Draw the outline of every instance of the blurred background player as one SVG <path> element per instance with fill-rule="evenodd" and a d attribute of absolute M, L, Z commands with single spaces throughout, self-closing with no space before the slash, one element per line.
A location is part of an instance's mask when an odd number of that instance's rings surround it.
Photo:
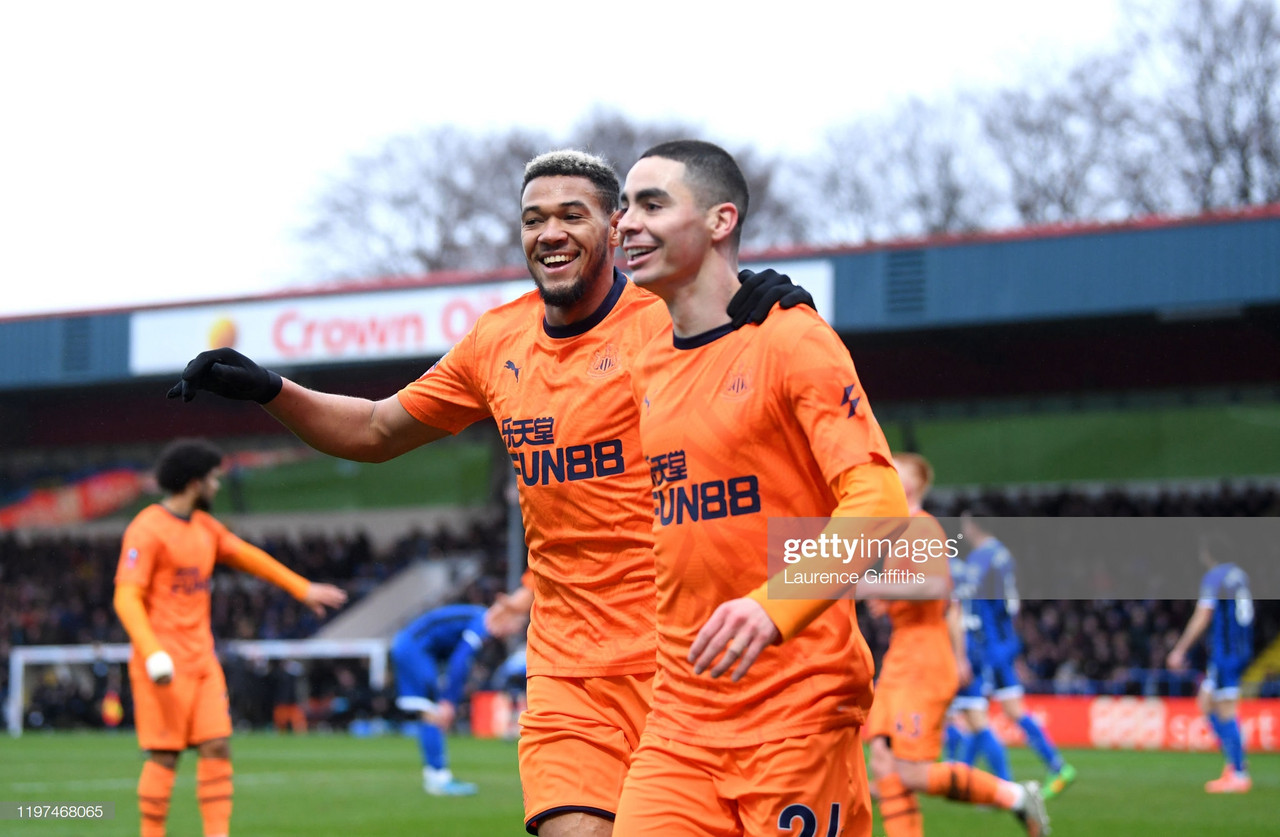
<path fill-rule="evenodd" d="M 1026 712 L 1023 702 L 1024 688 L 1014 666 L 1023 650 L 1013 622 L 1021 603 L 1017 591 L 1015 563 L 1010 551 L 988 530 L 990 511 L 978 503 L 961 515 L 962 532 L 970 548 L 966 561 L 966 587 L 973 613 L 977 617 L 975 638 L 983 664 L 986 691 L 997 700 L 1006 716 L 1018 724 L 1024 733 L 1028 745 L 1048 769 L 1043 792 L 1046 799 L 1053 799 L 1075 781 L 1076 769 L 1065 761 L 1036 719 Z"/>
<path fill-rule="evenodd" d="M 1208 670 L 1198 693 L 1198 701 L 1217 737 L 1226 762 L 1221 777 L 1206 783 L 1205 790 L 1211 793 L 1243 793 L 1251 790 L 1252 782 L 1247 769 L 1243 740 L 1238 718 L 1239 685 L 1241 675 L 1252 658 L 1253 605 L 1247 574 L 1231 561 L 1231 545 L 1223 535 L 1209 534 L 1201 539 L 1199 558 L 1207 569 L 1202 579 L 1196 608 L 1167 659 L 1169 669 L 1185 669 L 1187 652 L 1208 629 Z"/>
<path fill-rule="evenodd" d="M 485 625 L 485 606 L 455 603 L 429 610 L 396 634 L 391 649 L 397 685 L 397 708 L 420 715 L 419 740 L 422 758 L 424 790 L 431 795 L 452 796 L 471 795 L 477 792 L 476 784 L 456 780 L 448 766 L 445 736 L 452 725 L 464 694 L 475 657 L 489 635 Z"/>
<path fill-rule="evenodd" d="M 951 588 L 946 550 L 947 534 L 922 505 L 934 475 L 929 461 L 916 453 L 899 453 L 894 458 L 914 523 L 904 537 L 913 544 L 922 539 L 939 545 L 936 552 L 922 551 L 927 560 L 896 552 L 884 566 L 920 575 L 922 580 L 858 585 L 858 597 L 870 595 L 886 602 L 892 629 L 875 688 L 874 702 L 862 737 L 869 741 L 870 763 L 886 837 L 922 837 L 924 829 L 917 792 L 977 805 L 993 805 L 1013 812 L 1031 835 L 1048 834 L 1048 817 L 1036 781 L 1020 785 L 958 762 L 939 762 L 946 713 L 961 678 L 970 679 L 963 626 L 957 604 L 949 599 Z"/>
<path fill-rule="evenodd" d="M 634 356 L 669 319 L 659 300 L 635 287 L 614 265 L 618 176 L 604 160 L 577 150 L 541 154 L 526 166 L 520 199 L 521 242 L 537 291 L 489 311 L 438 363 L 395 395 L 378 401 L 313 391 L 267 370 L 230 348 L 203 352 L 190 362 L 168 396 L 191 400 L 199 390 L 257 403 L 310 446 L 332 456 L 379 463 L 491 418 L 502 434 L 516 471 L 534 596 L 528 644 L 528 709 L 522 716 L 519 756 L 528 832 L 544 836 L 609 834 L 626 769 L 645 722 L 654 669 L 652 515 L 648 468 L 640 451 L 637 413 L 628 382 Z M 745 275 L 722 310 L 735 326 L 763 319 L 779 299 L 783 308 L 813 301 L 807 293 L 773 271 Z"/>
<path fill-rule="evenodd" d="M 221 484 L 223 453 L 206 440 L 183 439 L 170 443 L 159 456 L 155 477 L 164 499 L 141 510 L 124 532 L 113 604 L 134 648 L 129 666 L 139 747 L 147 752 L 138 787 L 142 836 L 164 835 L 179 754 L 189 747 L 197 748 L 197 796 L 205 837 L 228 834 L 233 790 L 229 740 L 232 729 L 225 677 L 216 657 L 210 623 L 210 581 L 216 562 L 242 570 L 282 588 L 320 615 L 346 602 L 346 593 L 333 585 L 311 582 L 288 569 L 260 549 L 238 538 L 207 512 Z"/>
<path fill-rule="evenodd" d="M 984 759 L 990 771 L 1001 779 L 1010 780 L 1012 776 L 1006 748 L 990 727 L 988 702 L 983 674 L 985 667 L 977 637 L 980 627 L 979 618 L 973 613 L 967 561 L 959 555 L 949 560 L 953 586 L 952 597 L 954 608 L 951 618 L 958 619 L 963 634 L 968 676 L 967 680 L 962 677 L 957 693 L 951 704 L 944 742 L 944 755 L 947 760 L 976 765 L 980 757 Z"/>

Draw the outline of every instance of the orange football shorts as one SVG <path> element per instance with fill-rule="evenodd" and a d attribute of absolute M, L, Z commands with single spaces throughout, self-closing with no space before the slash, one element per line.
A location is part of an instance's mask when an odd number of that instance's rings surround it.
<path fill-rule="evenodd" d="M 145 750 L 180 751 L 206 741 L 231 736 L 232 727 L 226 682 L 221 666 L 215 663 L 199 667 L 194 674 L 184 667 L 179 669 L 169 684 L 157 685 L 149 679 L 143 666 L 131 664 L 129 668 L 136 730 L 140 747 Z"/>
<path fill-rule="evenodd" d="M 649 711 L 653 673 L 577 678 L 530 676 L 527 683 L 527 709 L 520 717 L 519 762 L 527 831 L 536 835 L 538 825 L 549 817 L 570 812 L 583 812 L 612 820 L 616 812 L 622 785 Z"/>
<path fill-rule="evenodd" d="M 650 733 L 643 734 L 622 791 L 613 837 L 696 834 L 711 837 L 741 837 L 745 835 L 846 835 L 850 837 L 868 837 L 871 833 L 871 805 L 859 731 L 855 725 L 834 730 L 774 741 L 751 747 L 720 749 L 689 745 Z"/>
<path fill-rule="evenodd" d="M 899 759 L 916 762 L 934 762 L 941 754 L 946 714 L 954 693 L 950 691 L 928 690 L 918 681 L 906 683 L 878 683 L 876 689 L 874 699 L 864 732 L 867 741 L 882 736 L 887 738 L 894 756 Z"/>

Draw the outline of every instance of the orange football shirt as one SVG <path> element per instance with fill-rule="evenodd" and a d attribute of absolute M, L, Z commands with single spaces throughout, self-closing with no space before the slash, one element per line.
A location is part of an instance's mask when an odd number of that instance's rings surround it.
<path fill-rule="evenodd" d="M 832 329 L 812 309 L 798 307 L 772 311 L 763 324 L 733 331 L 727 326 L 690 339 L 674 339 L 670 323 L 639 359 L 634 381 L 642 442 L 651 473 L 658 597 L 658 669 L 648 730 L 685 743 L 725 748 L 746 746 L 861 723 L 871 698 L 871 656 L 857 628 L 850 601 L 838 600 L 789 642 L 766 648 L 741 682 L 695 674 L 686 656 L 698 632 L 720 603 L 746 595 L 767 581 L 767 525 L 770 517 L 824 517 L 837 506 L 830 484 L 850 468 L 876 460 L 888 466 L 892 456 L 860 385 L 849 353 Z"/>
<path fill-rule="evenodd" d="M 115 581 L 117 585 L 130 584 L 141 588 L 149 622 L 162 649 L 170 655 L 179 670 L 198 671 L 217 664 L 210 622 L 210 580 L 216 562 L 232 559 L 243 550 L 256 548 L 239 538 L 208 513 L 196 511 L 186 521 L 157 503 L 142 510 L 125 529 Z M 142 664 L 135 654 L 130 666 Z"/>
<path fill-rule="evenodd" d="M 946 619 L 949 599 L 934 600 L 892 600 L 887 603 L 891 626 L 890 642 L 881 665 L 880 684 L 915 678 L 936 680 L 951 692 L 956 686 L 944 673 L 955 668 L 954 653 Z M 908 570 L 934 577 L 944 574 L 950 583 L 949 561 L 946 555 L 931 556 L 923 563 L 913 563 L 905 554 L 886 561 L 885 568 Z M 932 514 L 922 510 L 913 514 L 912 525 L 903 537 L 908 540 L 927 539 L 945 543 L 948 535 Z"/>
<path fill-rule="evenodd" d="M 605 676 L 651 672 L 654 667 L 654 579 L 648 469 L 641 454 L 636 411 L 630 387 L 634 355 L 670 320 L 661 301 L 615 272 L 613 291 L 593 316 L 571 326 L 555 327 L 545 323 L 545 308 L 536 291 L 483 314 L 471 332 L 422 377 L 399 392 L 400 403 L 419 421 L 454 433 L 483 418 L 492 417 L 504 439 L 517 480 L 535 595 L 528 641 L 528 674 L 570 677 Z"/>

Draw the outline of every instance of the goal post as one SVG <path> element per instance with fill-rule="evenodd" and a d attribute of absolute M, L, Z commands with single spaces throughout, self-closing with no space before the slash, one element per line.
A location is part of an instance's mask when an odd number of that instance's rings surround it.
<path fill-rule="evenodd" d="M 258 659 L 369 659 L 369 685 L 375 690 L 383 689 L 387 681 L 389 643 L 382 639 L 303 639 L 299 640 L 238 640 L 219 643 L 219 653 Z M 27 696 L 25 677 L 27 667 L 37 665 L 90 665 L 96 662 L 123 663 L 128 661 L 133 651 L 129 643 L 103 644 L 14 646 L 11 650 L 9 664 L 9 696 L 5 709 L 7 729 L 11 737 L 21 737 Z"/>

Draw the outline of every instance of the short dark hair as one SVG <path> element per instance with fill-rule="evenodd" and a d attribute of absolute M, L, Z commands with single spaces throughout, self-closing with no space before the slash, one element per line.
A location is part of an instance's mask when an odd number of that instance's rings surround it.
<path fill-rule="evenodd" d="M 659 157 L 683 163 L 686 168 L 686 181 L 704 208 L 723 203 L 733 203 L 738 212 L 738 221 L 730 239 L 735 249 L 740 246 L 742 229 L 747 215 L 749 200 L 749 192 L 745 177 L 733 157 L 721 147 L 705 141 L 684 139 L 666 142 L 652 147 L 642 154 L 640 158 Z"/>
<path fill-rule="evenodd" d="M 521 189 L 521 194 L 531 181 L 539 177 L 560 176 L 585 178 L 595 186 L 601 207 L 610 215 L 619 208 L 621 187 L 617 174 L 604 158 L 574 149 L 564 149 L 541 154 L 526 164 Z"/>
<path fill-rule="evenodd" d="M 203 479 L 223 462 L 224 454 L 220 449 L 205 439 L 184 439 L 175 440 L 167 445 L 162 451 L 157 462 L 155 473 L 156 481 L 160 489 L 168 494 L 176 494 L 184 491 L 191 481 Z"/>

